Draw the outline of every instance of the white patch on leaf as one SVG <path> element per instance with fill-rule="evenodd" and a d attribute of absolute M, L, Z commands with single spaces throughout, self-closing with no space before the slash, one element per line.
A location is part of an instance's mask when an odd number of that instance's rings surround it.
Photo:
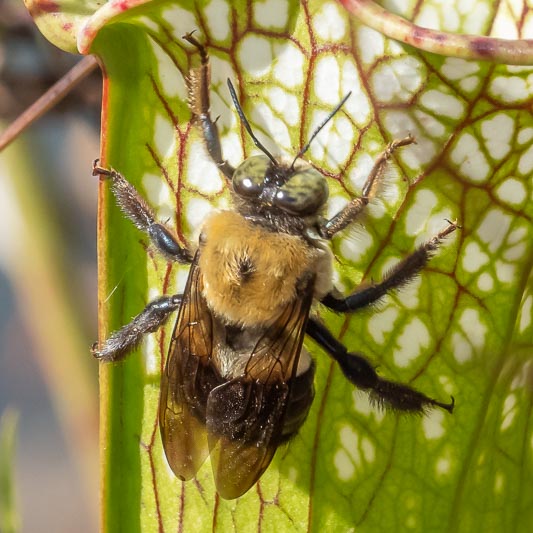
<path fill-rule="evenodd" d="M 532 316 L 533 298 L 530 294 L 524 301 L 520 310 L 519 323 L 519 330 L 521 334 L 531 325 L 532 321 Z"/>
<path fill-rule="evenodd" d="M 279 153 L 279 149 L 282 149 L 286 152 L 292 152 L 292 146 L 288 128 L 286 122 L 274 115 L 271 108 L 264 103 L 259 103 L 253 110 L 250 118 L 257 124 L 264 125 L 265 135 L 261 136 L 258 130 L 254 133 L 260 137 L 264 145 L 273 153 Z"/>
<path fill-rule="evenodd" d="M 374 313 L 368 320 L 367 326 L 369 334 L 376 343 L 381 345 L 385 343 L 386 335 L 391 333 L 394 329 L 394 325 L 399 315 L 399 311 L 397 307 L 390 306 L 383 310 Z"/>
<path fill-rule="evenodd" d="M 501 472 L 497 472 L 494 479 L 494 492 L 497 494 L 502 494 L 504 489 L 504 485 L 505 479 L 504 474 Z"/>
<path fill-rule="evenodd" d="M 396 297 L 401 306 L 406 309 L 415 310 L 420 307 L 420 290 L 422 286 L 423 282 L 421 276 L 417 276 L 401 289 L 401 294 L 397 295 Z M 398 260 L 393 263 L 397 265 Z M 390 267 L 394 266 L 391 263 Z"/>
<path fill-rule="evenodd" d="M 299 478 L 298 471 L 295 467 L 289 467 L 288 471 L 287 472 L 287 478 L 293 483 L 295 483 L 298 479 Z"/>
<path fill-rule="evenodd" d="M 398 102 L 406 102 L 412 99 L 421 88 L 425 78 L 425 67 L 419 60 L 412 56 L 404 56 L 379 65 L 372 74 L 371 81 L 372 90 L 374 95 L 379 102 L 387 103 Z"/>
<path fill-rule="evenodd" d="M 145 373 L 149 376 L 155 375 L 159 375 L 160 371 L 159 361 L 157 355 L 156 357 L 156 352 L 158 349 L 157 335 L 151 334 L 153 335 L 146 335 L 143 340 L 143 345 L 142 352 L 144 361 L 144 365 Z M 150 301 L 152 301 L 153 297 L 150 297 Z M 160 296 L 158 294 L 156 297 Z"/>
<path fill-rule="evenodd" d="M 167 27 L 172 28 L 172 33 L 176 41 L 181 42 L 182 40 L 182 36 L 198 27 L 196 16 L 191 12 L 176 6 L 163 10 L 161 13 L 161 17 L 166 23 Z"/>
<path fill-rule="evenodd" d="M 412 170 L 416 172 L 421 172 L 433 158 L 437 152 L 442 150 L 442 142 L 435 143 L 421 132 L 418 125 L 411 116 L 402 111 L 397 111 L 393 109 L 382 112 L 383 123 L 387 131 L 392 139 L 400 139 L 411 133 L 415 138 L 418 144 L 408 146 L 401 149 L 397 156 Z"/>
<path fill-rule="evenodd" d="M 299 101 L 297 97 L 278 87 L 271 87 L 267 93 L 269 104 L 272 108 L 283 116 L 283 120 L 289 125 L 294 126 L 300 122 L 301 112 Z"/>
<path fill-rule="evenodd" d="M 214 39 L 221 41 L 227 39 L 230 34 L 230 6 L 225 0 L 213 0 L 203 8 L 204 12 L 204 17 L 203 19 L 206 23 L 208 27 L 209 33 Z"/>
<path fill-rule="evenodd" d="M 375 447 L 371 441 L 366 437 L 361 438 L 361 449 L 364 459 L 367 463 L 371 463 L 375 461 Z"/>
<path fill-rule="evenodd" d="M 478 310 L 471 308 L 465 308 L 462 312 L 458 320 L 458 325 L 461 331 L 456 331 L 452 337 L 452 347 L 454 357 L 458 363 L 464 363 L 470 360 L 474 356 L 474 351 L 479 352 L 484 347 L 486 335 L 488 330 L 487 327 L 482 321 Z"/>
<path fill-rule="evenodd" d="M 162 160 L 166 159 L 174 154 L 176 149 L 175 140 L 175 131 L 174 126 L 167 116 L 158 113 L 155 118 L 154 131 L 154 138 L 155 150 Z"/>
<path fill-rule="evenodd" d="M 516 105 L 521 101 L 529 98 L 530 90 L 527 81 L 517 76 L 498 76 L 492 80 L 488 89 L 489 95 L 506 103 L 512 103 Z"/>
<path fill-rule="evenodd" d="M 364 185 L 374 165 L 381 147 L 377 146 L 375 148 L 376 153 L 374 155 L 374 148 L 367 144 L 367 151 L 359 150 L 356 152 L 354 162 L 348 173 L 347 178 L 357 192 L 357 196 L 360 196 Z M 369 207 L 381 204 L 387 204 L 389 213 L 398 202 L 399 204 L 401 191 L 398 185 L 398 173 L 396 167 L 390 167 L 386 169 L 382 183 L 380 183 L 378 192 L 375 198 L 370 202 Z M 383 215 L 372 210 L 372 216 L 377 215 L 381 216 Z"/>
<path fill-rule="evenodd" d="M 293 42 L 288 42 L 282 46 L 277 44 L 274 48 L 275 58 L 273 68 L 273 72 L 275 79 L 289 89 L 303 85 L 305 59 L 300 49 Z"/>
<path fill-rule="evenodd" d="M 212 205 L 209 201 L 202 198 L 191 198 L 187 203 L 185 209 L 185 218 L 188 224 L 191 228 L 195 228 L 199 227 L 206 217 L 213 209 Z"/>
<path fill-rule="evenodd" d="M 315 94 L 317 98 L 327 105 L 333 107 L 340 101 L 340 72 L 338 60 L 333 56 L 329 55 L 320 58 L 316 63 L 315 74 L 313 78 Z"/>
<path fill-rule="evenodd" d="M 424 130 L 429 136 L 434 137 L 441 138 L 446 134 L 446 130 L 444 125 L 440 122 L 432 115 L 428 113 L 422 111 L 418 109 L 414 109 L 414 113 L 417 119 L 420 123 Z"/>
<path fill-rule="evenodd" d="M 510 264 L 503 261 L 496 261 L 495 265 L 496 269 L 496 275 L 498 279 L 501 283 L 510 284 L 515 280 L 515 274 L 516 270 L 515 266 Z"/>
<path fill-rule="evenodd" d="M 441 17 L 439 12 L 436 7 L 426 3 L 422 5 L 418 15 L 416 18 L 415 23 L 425 28 L 437 30 L 441 29 Z"/>
<path fill-rule="evenodd" d="M 336 452 L 333 459 L 334 464 L 337 474 L 338 478 L 343 481 L 348 481 L 353 478 L 355 473 L 355 469 L 353 464 L 350 458 L 345 450 L 341 449 Z"/>
<path fill-rule="evenodd" d="M 523 242 L 507 248 L 504 253 L 503 256 L 506 261 L 515 262 L 519 261 L 524 256 L 527 249 L 525 244 L 527 243 Z"/>
<path fill-rule="evenodd" d="M 415 236 L 419 235 L 423 226 L 431 213 L 433 206 L 437 204 L 437 196 L 433 191 L 425 189 L 420 189 L 416 191 L 415 202 L 409 209 L 405 218 L 405 233 L 409 236 Z"/>
<path fill-rule="evenodd" d="M 136 24 L 140 24 L 144 26 L 144 27 L 153 31 L 156 32 L 160 30 L 159 24 L 153 20 L 148 17 L 144 16 L 139 16 L 141 17 L 136 18 Z"/>
<path fill-rule="evenodd" d="M 487 326 L 482 322 L 478 310 L 473 308 L 465 308 L 461 314 L 460 321 L 463 331 L 467 332 L 470 340 L 473 346 L 478 349 L 484 348 L 485 343 L 485 339 L 487 332 Z"/>
<path fill-rule="evenodd" d="M 524 144 L 530 141 L 533 137 L 533 128 L 531 127 L 526 127 L 519 131 L 517 136 L 517 140 L 519 144 Z"/>
<path fill-rule="evenodd" d="M 500 160 L 507 156 L 511 149 L 512 138 L 514 133 L 515 125 L 514 121 L 507 115 L 502 113 L 498 113 L 490 119 L 485 119 L 481 125 L 481 133 L 485 141 L 486 146 L 492 158 Z"/>
<path fill-rule="evenodd" d="M 439 200 L 436 194 L 432 191 L 428 189 L 418 189 L 415 194 L 414 199 L 414 203 L 410 206 L 405 219 L 405 232 L 407 236 L 415 236 L 417 245 L 428 240 L 427 239 L 432 237 L 437 233 L 444 229 L 446 224 L 445 220 L 453 218 L 450 211 L 447 207 L 441 209 L 437 212 L 432 211 L 436 208 L 439 208 Z"/>
<path fill-rule="evenodd" d="M 456 119 L 460 119 L 464 112 L 464 103 L 454 96 L 435 89 L 431 89 L 423 93 L 419 101 L 422 106 L 429 110 L 433 111 L 438 116 L 444 116 Z"/>
<path fill-rule="evenodd" d="M 471 273 L 477 272 L 489 262 L 489 257 L 481 248 L 477 241 L 470 241 L 465 246 L 462 254 L 462 266 L 465 271 Z"/>
<path fill-rule="evenodd" d="M 438 411 L 434 410 L 426 416 L 422 418 L 422 428 L 425 438 L 429 440 L 433 440 L 441 438 L 445 434 L 444 421 L 444 415 L 443 411 Z"/>
<path fill-rule="evenodd" d="M 473 351 L 472 347 L 467 338 L 462 332 L 455 332 L 452 336 L 451 340 L 453 355 L 455 360 L 459 363 L 465 363 L 472 359 Z"/>
<path fill-rule="evenodd" d="M 458 13 L 452 9 L 445 9 L 441 15 L 443 23 L 441 27 L 443 29 L 450 32 L 458 32 L 460 24 L 460 19 Z"/>
<path fill-rule="evenodd" d="M 358 47 L 361 59 L 365 64 L 370 64 L 374 62 L 379 58 L 383 56 L 385 48 L 385 43 L 384 36 L 380 33 L 366 26 L 360 25 L 357 32 Z"/>
<path fill-rule="evenodd" d="M 488 211 L 479 225 L 476 231 L 477 234 L 482 241 L 488 245 L 488 249 L 493 253 L 497 251 L 502 245 L 509 231 L 512 220 L 510 215 L 508 215 L 498 208 L 493 208 Z"/>
<path fill-rule="evenodd" d="M 492 25 L 491 37 L 508 39 L 512 40 L 516 39 L 520 39 L 520 35 L 518 32 L 518 27 L 517 22 L 521 19 L 521 15 L 513 17 L 506 8 L 508 9 L 509 3 L 503 3 L 503 9 L 497 9 L 496 16 Z M 521 29 L 524 36 L 529 35 L 523 26 Z M 519 26 L 522 26 L 521 22 Z"/>
<path fill-rule="evenodd" d="M 462 28 L 464 33 L 477 35 L 482 34 L 489 22 L 489 17 L 492 15 L 487 4 L 476 2 L 472 10 L 464 11 L 462 12 L 467 14 L 467 16 L 463 23 Z M 510 37 L 501 35 L 508 40 Z M 464 10 L 464 5 L 460 7 Z"/>
<path fill-rule="evenodd" d="M 372 463 L 375 459 L 375 445 L 366 437 L 360 438 L 358 434 L 349 426 L 346 425 L 340 429 L 339 434 L 340 443 L 342 448 L 337 453 L 334 460 L 337 471 L 340 478 L 346 480 L 351 478 L 354 474 L 356 469 L 365 463 Z"/>
<path fill-rule="evenodd" d="M 510 390 L 514 391 L 514 390 L 525 387 L 529 390 L 533 368 L 533 360 L 529 360 L 523 364 L 518 372 L 516 372 L 514 377 L 511 383 Z"/>
<path fill-rule="evenodd" d="M 480 78 L 475 76 L 470 76 L 460 80 L 459 85 L 462 90 L 469 93 L 473 92 L 478 86 L 480 82 Z"/>
<path fill-rule="evenodd" d="M 172 191 L 164 178 L 160 175 L 145 173 L 142 178 L 142 186 L 145 192 L 145 197 L 154 210 L 158 219 L 164 221 L 169 227 L 175 227 L 175 199 Z"/>
<path fill-rule="evenodd" d="M 219 170 L 209 157 L 207 156 L 204 144 L 200 141 L 195 141 L 190 144 L 188 152 L 189 155 L 187 169 L 187 182 L 195 189 L 199 192 L 205 194 L 213 194 L 221 191 L 223 185 Z"/>
<path fill-rule="evenodd" d="M 340 252 L 343 257 L 355 263 L 359 262 L 373 245 L 373 239 L 371 234 L 367 232 L 359 232 L 356 239 L 346 238 L 342 239 L 340 245 Z"/>
<path fill-rule="evenodd" d="M 382 422 L 385 418 L 387 414 L 386 414 L 385 410 L 381 409 L 374 404 L 370 400 L 369 395 L 355 388 L 352 394 L 353 400 L 353 407 L 356 412 L 360 414 L 369 418 L 372 417 L 378 424 Z"/>
<path fill-rule="evenodd" d="M 430 337 L 429 332 L 426 326 L 418 317 L 414 317 L 410 322 L 406 324 L 403 330 L 397 337 L 398 348 L 394 350 L 393 357 L 394 362 L 398 367 L 403 368 L 407 367 L 417 358 L 422 354 L 423 350 L 429 347 L 430 343 Z"/>
<path fill-rule="evenodd" d="M 289 8 L 287 0 L 266 0 L 253 3 L 253 13 L 255 22 L 260 26 L 264 28 L 277 28 L 282 29 L 286 26 L 288 19 Z"/>
<path fill-rule="evenodd" d="M 449 453 L 438 458 L 435 464 L 435 472 L 438 477 L 442 477 L 447 475 L 451 473 L 452 466 L 452 462 L 449 456 Z"/>
<path fill-rule="evenodd" d="M 344 163 L 351 152 L 355 141 L 354 137 L 355 133 L 353 127 L 345 117 L 337 114 L 324 126 L 311 145 L 310 152 L 314 160 L 325 161 L 326 165 L 335 170 Z M 321 110 L 314 110 L 310 123 L 309 131 L 312 132 L 326 119 L 330 112 Z"/>
<path fill-rule="evenodd" d="M 446 59 L 441 68 L 442 74 L 452 81 L 461 80 L 470 75 L 474 74 L 479 71 L 479 65 L 477 62 L 469 61 L 462 59 L 450 57 Z"/>
<path fill-rule="evenodd" d="M 328 219 L 333 217 L 344 208 L 347 204 L 349 200 L 345 196 L 339 195 L 331 195 L 328 199 L 326 207 L 326 216 Z"/>
<path fill-rule="evenodd" d="M 529 177 L 529 175 L 533 169 L 533 146 L 531 146 L 522 154 L 519 160 L 518 165 L 518 169 L 519 173 L 525 176 Z"/>
<path fill-rule="evenodd" d="M 491 169 L 487 162 L 485 156 L 481 150 L 478 139 L 469 133 L 463 133 L 457 140 L 451 152 L 451 159 L 454 164 L 458 166 L 459 172 L 467 179 L 475 183 L 481 183 L 487 180 Z"/>
<path fill-rule="evenodd" d="M 355 124 L 361 127 L 366 126 L 372 117 L 370 103 L 367 95 L 364 91 L 362 86 L 360 77 L 356 66 L 351 59 L 347 58 L 342 65 L 341 76 L 341 95 L 343 96 L 351 90 L 351 94 L 342 109 L 354 120 Z"/>
<path fill-rule="evenodd" d="M 158 43 L 150 40 L 158 68 L 155 82 L 159 84 L 162 92 L 166 98 L 174 98 L 185 99 L 187 93 L 183 77 L 177 69 L 166 51 L 160 47 Z"/>
<path fill-rule="evenodd" d="M 521 34 L 525 36 L 531 36 L 533 33 L 533 18 L 532 14 L 531 9 L 529 9 L 526 12 L 521 25 Z M 522 17 L 522 13 L 521 13 L 515 17 L 515 20 L 520 20 L 520 17 Z M 531 2 L 529 2 L 529 8 L 531 8 Z M 517 6 L 518 8 L 518 3 Z M 519 38 L 521 37 L 516 37 Z"/>
<path fill-rule="evenodd" d="M 509 428 L 512 424 L 517 414 L 517 409 L 518 405 L 517 398 L 515 394 L 509 394 L 505 399 L 502 411 L 502 420 L 500 428 L 502 432 Z"/>
<path fill-rule="evenodd" d="M 237 54 L 238 60 L 243 70 L 252 77 L 260 78 L 267 74 L 270 70 L 273 62 L 274 57 L 271 43 L 268 38 L 252 34 L 246 34 L 239 44 Z"/>
<path fill-rule="evenodd" d="M 375 163 L 375 158 L 366 151 L 359 150 L 356 154 L 354 163 L 349 172 L 347 177 L 352 185 L 357 191 L 361 191 Z"/>
<path fill-rule="evenodd" d="M 227 80 L 229 76 L 234 82 L 236 77 L 232 65 L 226 58 L 213 54 L 210 55 L 211 73 L 211 82 L 210 84 L 211 94 L 220 92 L 224 101 L 227 101 L 226 107 L 232 106 L 228 88 L 227 85 Z"/>
<path fill-rule="evenodd" d="M 494 279 L 489 273 L 485 272 L 479 276 L 477 281 L 477 285 L 480 290 L 484 292 L 490 292 L 493 290 L 494 286 Z"/>
<path fill-rule="evenodd" d="M 359 445 L 359 435 L 355 432 L 351 426 L 346 425 L 341 428 L 339 432 L 340 442 L 343 447 L 348 450 L 353 451 L 357 449 Z"/>
<path fill-rule="evenodd" d="M 329 146 L 327 147 L 328 165 L 333 168 L 338 168 L 338 165 L 344 163 L 348 158 L 353 149 L 353 145 L 355 144 L 354 129 L 352 124 L 344 115 L 339 115 L 336 119 L 334 125 L 335 126 L 334 131 L 337 138 L 331 139 L 329 141 Z"/>
<path fill-rule="evenodd" d="M 515 206 L 520 207 L 527 199 L 527 191 L 522 181 L 513 177 L 509 177 L 496 188 L 496 194 L 501 201 Z"/>
<path fill-rule="evenodd" d="M 223 154 L 225 159 L 231 164 L 236 167 L 242 162 L 244 158 L 244 154 L 240 136 L 236 132 L 231 132 L 221 138 L 221 145 Z"/>
<path fill-rule="evenodd" d="M 313 27 L 318 36 L 323 40 L 328 41 L 339 41 L 345 36 L 346 30 L 346 20 L 341 13 L 338 6 L 334 3 L 330 2 L 331 3 L 326 3 L 313 15 L 312 22 Z"/>
<path fill-rule="evenodd" d="M 183 293 L 185 289 L 189 274 L 189 268 L 177 268 L 175 276 L 175 287 L 174 291 L 176 294 Z"/>
<path fill-rule="evenodd" d="M 524 225 L 515 228 L 510 232 L 507 238 L 507 242 L 510 244 L 514 244 L 528 239 L 528 235 L 529 227 Z"/>

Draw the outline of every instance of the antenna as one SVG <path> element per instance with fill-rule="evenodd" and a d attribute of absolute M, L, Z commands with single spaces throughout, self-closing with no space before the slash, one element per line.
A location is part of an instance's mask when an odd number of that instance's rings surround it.
<path fill-rule="evenodd" d="M 256 146 L 272 161 L 275 166 L 278 166 L 278 162 L 276 160 L 273 156 L 266 148 L 257 138 L 253 132 L 251 127 L 245 115 L 239 102 L 233 85 L 230 79 L 228 77 L 227 81 L 228 87 L 234 104 L 241 121 Z"/>
<path fill-rule="evenodd" d="M 303 156 L 310 146 L 312 142 L 318 134 L 333 117 L 340 109 L 351 95 L 351 91 L 349 91 L 340 102 L 330 113 L 326 118 L 315 130 L 311 136 L 309 140 L 304 146 L 298 153 L 294 159 L 291 165 L 290 169 L 292 170 L 297 159 Z"/>

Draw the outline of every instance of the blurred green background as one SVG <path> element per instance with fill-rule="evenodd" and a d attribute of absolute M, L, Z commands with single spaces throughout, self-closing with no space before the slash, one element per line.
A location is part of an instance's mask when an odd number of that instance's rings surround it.
<path fill-rule="evenodd" d="M 18 443 L 14 468 L 17 508 L 23 532 L 88 532 L 97 530 L 98 467 L 97 446 L 97 363 L 90 358 L 89 347 L 96 338 L 96 225 L 97 181 L 91 174 L 91 162 L 99 154 L 100 77 L 97 71 L 75 88 L 63 102 L 49 112 L 0 154 L 0 415 L 9 406 L 19 412 Z M 21 0 L 0 0 L 0 124 L 2 130 L 80 59 L 60 51 L 47 42 L 38 31 Z"/>

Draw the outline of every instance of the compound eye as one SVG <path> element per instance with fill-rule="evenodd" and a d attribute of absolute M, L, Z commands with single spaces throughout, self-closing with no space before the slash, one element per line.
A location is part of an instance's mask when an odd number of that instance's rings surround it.
<path fill-rule="evenodd" d="M 274 197 L 274 205 L 291 214 L 302 215 L 308 215 L 315 214 L 326 201 L 328 196 L 328 187 L 325 178 L 316 170 L 312 168 L 298 171 L 288 180 L 286 184 L 279 188 Z"/>
<path fill-rule="evenodd" d="M 248 198 L 258 198 L 261 194 L 263 190 L 265 176 L 271 164 L 269 158 L 263 155 L 256 155 L 248 158 L 236 168 L 232 178 L 232 182 L 234 190 L 238 195 Z"/>

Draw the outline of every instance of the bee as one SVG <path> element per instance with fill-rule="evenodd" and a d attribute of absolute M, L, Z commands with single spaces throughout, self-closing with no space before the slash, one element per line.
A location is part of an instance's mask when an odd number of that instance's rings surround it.
<path fill-rule="evenodd" d="M 447 227 L 397 264 L 381 281 L 360 287 L 347 297 L 339 297 L 332 284 L 333 256 L 328 241 L 359 217 L 378 190 L 385 166 L 397 149 L 415 142 L 411 135 L 391 142 L 377 159 L 365 183 L 361 197 L 355 198 L 329 220 L 322 216 L 328 197 L 327 179 L 302 158 L 316 135 L 341 108 L 349 93 L 317 129 L 291 162 L 275 157 L 258 141 L 241 107 L 231 80 L 227 80 L 230 94 L 242 124 L 261 153 L 248 158 L 234 169 L 223 157 L 216 122 L 211 116 L 209 96 L 210 76 L 207 50 L 191 33 L 183 36 L 199 53 L 201 66 L 192 68 L 188 80 L 189 102 L 194 122 L 202 132 L 207 152 L 231 185 L 233 209 L 214 212 L 204 221 L 195 252 L 179 244 L 173 232 L 157 221 L 152 210 L 136 190 L 120 173 L 95 165 L 92 172 L 110 180 L 112 192 L 126 217 L 149 236 L 153 245 L 171 261 L 191 264 L 184 294 L 166 295 L 148 304 L 143 311 L 92 351 L 95 357 L 107 362 L 120 360 L 139 343 L 144 335 L 157 329 L 178 309 L 160 389 L 159 425 L 166 458 L 174 473 L 182 480 L 192 479 L 209 454 L 217 492 L 227 500 L 246 494 L 268 467 L 278 447 L 296 434 L 304 422 L 313 401 L 315 364 L 302 345 L 306 334 L 337 362 L 345 377 L 358 388 L 368 392 L 375 404 L 392 410 L 419 413 L 434 407 L 453 412 L 454 398 L 448 404 L 431 398 L 407 385 L 382 378 L 363 355 L 348 350 L 310 310 L 315 301 L 338 313 L 350 313 L 380 301 L 385 295 L 406 285 L 423 269 L 443 239 L 457 229 L 457 224 L 449 221 Z"/>

